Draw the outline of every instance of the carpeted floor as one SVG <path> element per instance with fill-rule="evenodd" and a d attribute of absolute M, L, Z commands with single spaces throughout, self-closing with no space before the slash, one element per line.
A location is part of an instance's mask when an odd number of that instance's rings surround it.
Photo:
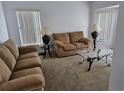
<path fill-rule="evenodd" d="M 91 71 L 87 72 L 88 64 L 87 62 L 82 63 L 84 64 L 79 65 L 80 58 L 77 54 L 76 56 L 73 56 L 61 58 L 48 58 L 42 59 L 43 63 L 43 72 L 45 77 L 46 83 L 45 90 L 48 91 L 104 91 L 108 90 L 109 76 L 109 68 L 111 67 L 107 67 L 107 66 L 104 61 L 101 60 L 100 63 L 96 62 L 92 65 Z"/>

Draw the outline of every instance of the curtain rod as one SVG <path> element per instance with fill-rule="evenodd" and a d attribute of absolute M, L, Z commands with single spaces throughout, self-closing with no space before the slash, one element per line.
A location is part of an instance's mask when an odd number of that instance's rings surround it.
<path fill-rule="evenodd" d="M 105 11 L 108 10 L 115 9 L 119 8 L 119 5 L 112 5 L 114 6 L 105 7 L 97 10 L 97 12 Z"/>
<path fill-rule="evenodd" d="M 16 9 L 16 12 L 39 12 L 39 10 L 37 9 Z"/>

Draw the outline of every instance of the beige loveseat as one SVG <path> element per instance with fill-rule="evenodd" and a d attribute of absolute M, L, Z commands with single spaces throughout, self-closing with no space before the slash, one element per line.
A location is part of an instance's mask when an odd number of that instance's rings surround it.
<path fill-rule="evenodd" d="M 76 31 L 78 32 L 73 32 L 59 33 L 53 33 L 53 36 L 52 34 L 54 41 L 54 48 L 55 52 L 59 58 L 60 57 L 71 55 L 76 54 L 77 54 L 76 51 L 79 50 L 86 48 L 89 48 L 91 44 L 90 40 L 89 39 L 84 37 L 83 32 L 84 31 Z"/>
<path fill-rule="evenodd" d="M 9 39 L 9 40 L 0 45 L 0 90 L 3 91 L 12 91 L 29 90 L 43 90 L 45 85 L 45 80 L 42 71 L 42 65 L 40 57 L 38 55 L 36 47 L 32 45 L 30 46 L 17 47 L 17 46 L 13 41 Z"/>

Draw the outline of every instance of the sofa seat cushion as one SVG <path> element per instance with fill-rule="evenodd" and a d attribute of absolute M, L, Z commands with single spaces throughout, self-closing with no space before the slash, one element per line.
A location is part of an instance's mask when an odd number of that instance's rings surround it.
<path fill-rule="evenodd" d="M 83 31 L 79 31 L 77 32 L 69 32 L 70 41 L 71 43 L 75 43 L 78 42 L 82 37 L 83 39 Z"/>
<path fill-rule="evenodd" d="M 76 48 L 79 49 L 84 48 L 88 48 L 88 45 L 86 45 L 83 43 L 74 43 L 75 46 L 76 44 Z"/>
<path fill-rule="evenodd" d="M 19 60 L 22 59 L 30 58 L 33 57 L 37 57 L 38 55 L 38 53 L 36 52 L 31 52 L 29 53 L 23 54 L 19 56 Z"/>
<path fill-rule="evenodd" d="M 43 76 L 43 75 L 42 71 L 40 67 L 34 67 L 36 68 L 32 68 L 18 71 L 12 73 L 10 80 L 19 78 L 30 75 L 35 74 L 41 74 Z M 43 77 L 43 78 L 44 78 L 45 77 Z M 44 80 L 43 79 L 43 81 L 44 81 Z"/>
<path fill-rule="evenodd" d="M 41 67 L 42 69 L 42 65 L 40 57 L 34 57 L 30 58 L 24 59 L 17 61 L 17 64 L 14 70 L 15 71 L 26 69 L 32 68 L 35 67 Z"/>
<path fill-rule="evenodd" d="M 10 69 L 8 67 L 1 58 L 0 61 L 0 84 L 5 82 L 9 80 L 11 73 Z"/>
<path fill-rule="evenodd" d="M 9 50 L 9 49 L 2 45 L 0 45 L 0 58 L 4 61 L 11 71 L 13 71 L 14 67 L 15 67 L 16 61 L 14 57 Z"/>
<path fill-rule="evenodd" d="M 10 39 L 6 41 L 2 44 L 8 48 L 15 58 L 17 60 L 19 56 L 19 52 L 18 47 L 16 43 Z"/>
<path fill-rule="evenodd" d="M 77 49 L 76 48 L 76 46 L 72 44 L 65 44 L 64 50 L 66 51 L 71 50 Z"/>
<path fill-rule="evenodd" d="M 56 40 L 63 42 L 65 44 L 69 44 L 70 43 L 69 34 L 67 33 L 53 33 L 53 37 L 55 41 Z"/>

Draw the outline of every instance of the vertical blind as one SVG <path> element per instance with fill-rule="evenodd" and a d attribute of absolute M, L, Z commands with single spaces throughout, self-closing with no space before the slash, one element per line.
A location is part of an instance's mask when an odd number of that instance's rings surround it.
<path fill-rule="evenodd" d="M 99 26 L 100 26 L 102 30 L 99 34 L 98 39 L 101 40 L 105 41 L 111 45 L 108 46 L 112 46 L 112 44 L 115 38 L 115 34 L 117 22 L 117 17 L 118 13 L 117 8 L 115 8 L 111 9 L 102 11 L 98 11 L 97 14 L 97 24 L 99 24 Z"/>
<path fill-rule="evenodd" d="M 17 17 L 19 29 L 21 40 L 22 45 L 38 44 L 39 44 L 43 43 L 41 41 L 41 33 L 40 35 L 41 28 L 40 13 L 41 12 L 33 11 L 34 10 L 30 11 L 32 10 L 28 11 L 27 10 L 25 11 L 21 11 L 19 10 L 16 12 L 17 16 Z"/>

